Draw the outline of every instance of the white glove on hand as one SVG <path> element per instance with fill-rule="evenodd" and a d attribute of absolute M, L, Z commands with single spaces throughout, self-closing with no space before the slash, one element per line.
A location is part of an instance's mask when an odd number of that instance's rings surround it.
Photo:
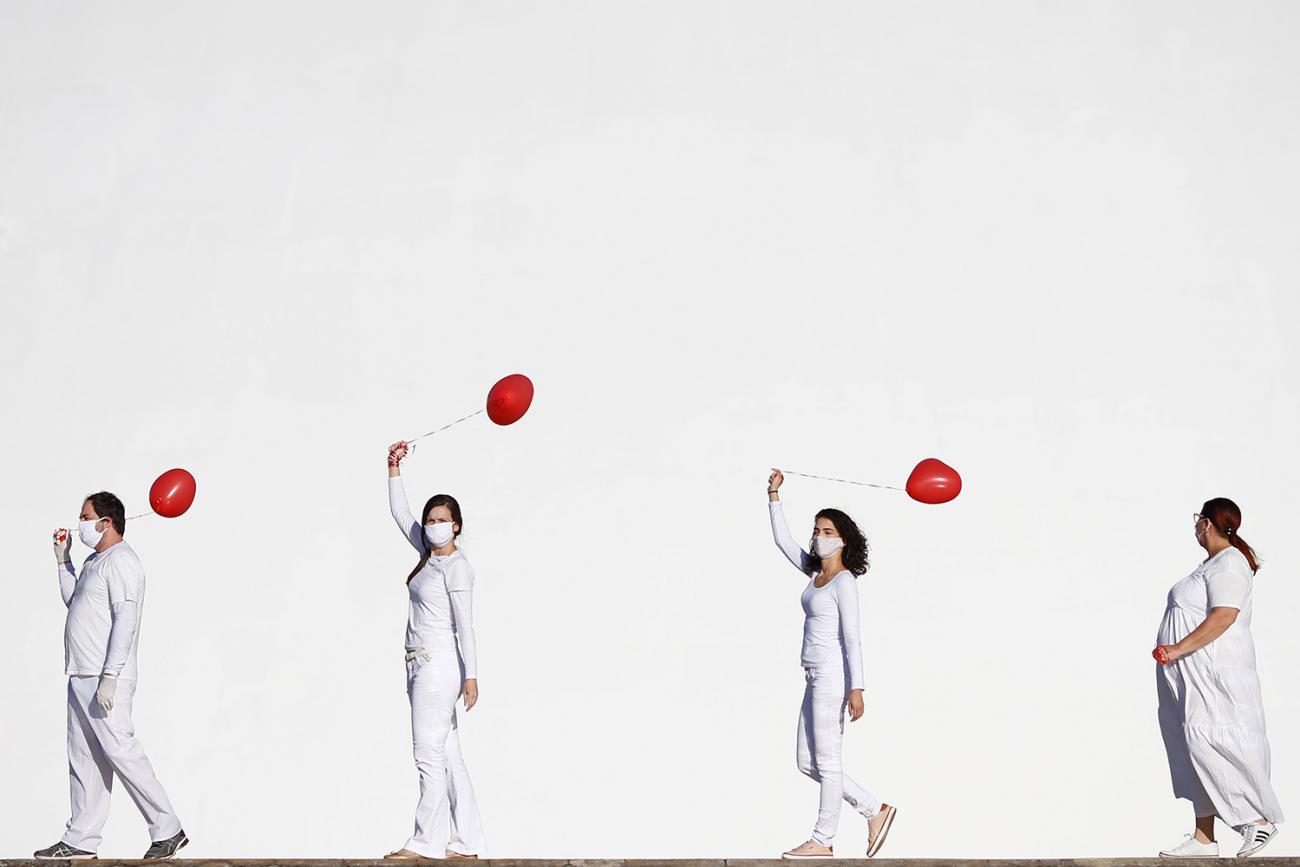
<path fill-rule="evenodd" d="M 96 700 L 103 710 L 107 712 L 112 710 L 117 678 L 115 675 L 107 674 L 102 674 L 96 694 Z"/>
<path fill-rule="evenodd" d="M 57 529 L 53 535 L 53 548 L 56 561 L 60 565 L 70 562 L 70 557 L 71 538 L 69 531 L 65 529 Z"/>

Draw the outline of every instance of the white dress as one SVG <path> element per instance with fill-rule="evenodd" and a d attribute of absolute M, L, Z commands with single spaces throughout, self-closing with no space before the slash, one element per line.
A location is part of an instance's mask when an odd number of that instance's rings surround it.
<path fill-rule="evenodd" d="M 1213 607 L 1231 607 L 1240 610 L 1236 621 L 1220 637 L 1198 651 L 1165 667 L 1157 664 L 1158 715 L 1176 797 L 1192 800 L 1197 816 L 1215 815 L 1235 827 L 1263 818 L 1276 823 L 1284 819 L 1270 780 L 1271 759 L 1251 632 L 1253 574 L 1244 555 L 1231 546 L 1212 557 L 1171 588 L 1156 642 L 1163 645 L 1176 644 L 1202 624 Z"/>

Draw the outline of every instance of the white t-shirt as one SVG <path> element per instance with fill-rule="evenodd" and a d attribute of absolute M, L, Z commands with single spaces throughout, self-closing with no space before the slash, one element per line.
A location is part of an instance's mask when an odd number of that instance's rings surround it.
<path fill-rule="evenodd" d="M 113 624 L 113 606 L 123 602 L 134 602 L 136 611 L 135 632 L 125 664 L 119 675 L 120 679 L 137 679 L 137 651 L 145 590 L 145 575 L 141 561 L 129 545 L 123 540 L 100 553 L 93 553 L 84 561 L 80 576 L 76 575 L 71 563 L 60 565 L 61 581 L 75 580 L 75 586 L 67 600 L 68 613 L 65 625 L 65 673 L 70 676 L 99 676 L 104 672 L 110 635 Z"/>
<path fill-rule="evenodd" d="M 469 612 L 474 575 L 469 563 L 462 552 L 458 551 L 446 557 L 432 556 L 408 584 L 410 602 L 405 640 L 406 650 L 456 651 L 458 632 L 467 678 L 476 677 L 476 664 L 472 625 Z M 463 601 L 465 605 L 458 619 L 455 603 Z"/>
<path fill-rule="evenodd" d="M 408 584 L 409 604 L 405 644 L 407 652 L 421 649 L 432 652 L 459 651 L 465 678 L 477 678 L 476 642 L 472 616 L 472 595 L 474 573 L 464 554 L 458 550 L 447 556 L 430 556 L 425 564 Z M 410 510 L 401 477 L 389 477 L 390 511 L 406 539 L 422 555 L 428 552 L 423 526 Z"/>
<path fill-rule="evenodd" d="M 800 597 L 805 616 L 801 663 L 805 668 L 831 664 L 846 666 L 851 690 L 865 688 L 860 637 L 859 598 L 856 576 L 844 569 L 823 586 L 816 586 L 817 577 L 809 581 Z M 814 559 L 796 543 L 790 533 L 779 500 L 769 505 L 771 524 L 775 542 L 784 555 L 805 575 Z"/>

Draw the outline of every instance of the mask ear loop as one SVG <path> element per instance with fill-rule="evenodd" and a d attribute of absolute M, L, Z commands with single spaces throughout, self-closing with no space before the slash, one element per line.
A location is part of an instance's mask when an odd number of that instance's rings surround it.
<path fill-rule="evenodd" d="M 144 517 L 150 516 L 156 514 L 152 511 L 142 513 L 135 515 L 126 517 L 123 521 L 129 521 Z M 102 520 L 109 520 L 111 525 L 111 519 L 103 517 L 96 519 L 96 523 Z M 78 524 L 81 522 L 78 519 Z M 62 542 L 62 539 L 58 540 Z"/>

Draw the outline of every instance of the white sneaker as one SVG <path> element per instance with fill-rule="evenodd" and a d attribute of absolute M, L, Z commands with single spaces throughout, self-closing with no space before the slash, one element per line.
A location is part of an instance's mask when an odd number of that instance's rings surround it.
<path fill-rule="evenodd" d="M 1160 857 L 1169 858 L 1204 858 L 1219 857 L 1219 848 L 1217 842 L 1211 843 L 1200 843 L 1193 835 L 1188 834 L 1180 845 L 1168 850 L 1163 850 L 1159 852 Z"/>
<path fill-rule="evenodd" d="M 1276 835 L 1279 829 L 1272 823 L 1261 825 L 1254 822 L 1242 827 L 1243 845 L 1237 854 L 1239 858 L 1249 857 L 1264 848 Z"/>

